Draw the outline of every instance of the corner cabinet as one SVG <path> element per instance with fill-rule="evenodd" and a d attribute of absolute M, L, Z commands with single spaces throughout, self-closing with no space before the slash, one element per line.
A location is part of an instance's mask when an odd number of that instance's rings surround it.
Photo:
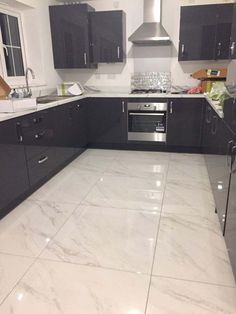
<path fill-rule="evenodd" d="M 119 10 L 115 11 L 106 11 L 94 12 L 90 13 L 90 22 L 91 40 L 92 58 L 94 63 L 109 63 L 122 62 L 125 60 L 126 42 L 126 14 L 122 11 Z"/>
<path fill-rule="evenodd" d="M 51 30 L 52 41 L 54 61 L 54 65 L 55 69 L 91 68 L 95 68 L 97 66 L 92 62 L 90 48 L 89 19 L 89 12 L 94 11 L 92 7 L 86 4 L 72 4 L 70 5 L 58 5 L 49 7 Z"/>
<path fill-rule="evenodd" d="M 233 10 L 235 6 L 232 2 L 228 4 L 198 5 L 196 6 L 182 6 L 181 9 L 180 30 L 179 41 L 179 61 L 204 60 L 220 60 L 228 59 L 230 54 L 230 39 L 232 30 L 233 14 Z"/>
<path fill-rule="evenodd" d="M 0 219 L 7 214 L 10 210 L 15 205 L 15 200 L 25 195 L 29 188 L 29 184 L 24 146 L 22 143 L 22 136 L 21 132 L 20 125 L 16 120 L 9 120 L 11 121 L 1 122 L 0 127 L 0 187 L 1 191 L 0 196 Z"/>
<path fill-rule="evenodd" d="M 204 99 L 182 98 L 176 98 L 168 100 L 167 133 L 167 146 L 186 147 L 199 149 L 201 146 L 201 137 L 202 123 L 203 111 Z"/>

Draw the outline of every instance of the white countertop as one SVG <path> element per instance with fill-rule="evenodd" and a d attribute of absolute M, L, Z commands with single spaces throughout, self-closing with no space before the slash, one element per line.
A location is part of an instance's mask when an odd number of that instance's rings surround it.
<path fill-rule="evenodd" d="M 45 104 L 38 104 L 37 109 L 33 110 L 22 111 L 13 113 L 0 113 L 0 122 L 15 118 L 36 112 L 54 107 L 74 101 L 76 101 L 87 98 L 101 98 L 105 97 L 114 98 L 206 98 L 209 103 L 219 116 L 223 119 L 223 111 L 216 106 L 215 102 L 211 101 L 209 97 L 203 94 L 195 94 L 191 95 L 187 94 L 166 94 L 162 93 L 144 94 L 131 94 L 127 92 L 94 92 L 92 93 L 86 93 L 81 96 L 76 96 L 61 100 L 52 102 Z"/>

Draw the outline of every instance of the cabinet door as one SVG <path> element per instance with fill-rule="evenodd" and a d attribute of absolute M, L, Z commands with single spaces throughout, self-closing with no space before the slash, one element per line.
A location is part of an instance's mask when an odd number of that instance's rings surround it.
<path fill-rule="evenodd" d="M 233 271 L 235 277 L 236 279 L 236 244 L 235 246 L 236 240 L 236 192 L 235 194 L 236 188 L 236 173 L 234 172 L 231 177 L 231 183 L 229 197 L 227 215 L 226 227 L 225 234 L 225 239 L 230 259 Z"/>
<path fill-rule="evenodd" d="M 57 157 L 57 163 L 62 164 L 71 158 L 75 154 L 74 148 L 73 125 L 73 107 L 71 103 L 60 106 L 58 106 L 52 109 L 53 117 L 53 123 L 55 135 L 54 143 L 54 147 L 56 151 Z"/>
<path fill-rule="evenodd" d="M 88 21 L 88 6 L 83 4 L 81 5 L 69 5 L 53 6 L 49 7 L 50 13 L 51 30 L 53 50 L 54 60 L 54 64 L 55 68 L 59 69 L 68 68 L 86 68 L 91 67 L 90 58 L 89 28 Z"/>
<path fill-rule="evenodd" d="M 117 98 L 91 98 L 89 106 L 89 144 L 117 144 L 126 142 L 127 134 L 127 121 L 126 104 L 124 100 Z"/>
<path fill-rule="evenodd" d="M 0 198 L 0 218 L 7 214 L 11 205 L 17 198 L 26 193 L 29 188 L 29 184 L 28 177 L 25 154 L 24 147 L 21 142 L 22 138 L 20 127 L 15 120 L 11 120 L 6 122 L 1 122 L 0 127 L 0 191 L 1 189 Z"/>
<path fill-rule="evenodd" d="M 192 60 L 209 60 L 214 59 L 215 51 L 216 29 L 216 25 L 217 7 L 214 5 L 202 5 L 198 6 L 185 6 L 181 7 L 180 35 L 179 48 L 179 61 Z"/>
<path fill-rule="evenodd" d="M 125 32 L 125 13 L 122 11 L 103 11 L 101 12 L 93 12 L 90 14 L 91 30 L 92 46 L 93 62 L 95 63 L 106 62 L 104 63 L 115 62 L 123 62 L 125 55 L 125 39 L 126 41 Z"/>
<path fill-rule="evenodd" d="M 86 148 L 88 140 L 88 129 L 87 122 L 88 124 L 87 115 L 87 110 L 88 100 L 84 99 L 86 100 L 81 100 L 73 104 L 73 139 L 75 151 L 77 153 L 81 152 Z"/>
<path fill-rule="evenodd" d="M 200 147 L 201 143 L 201 137 L 203 106 L 203 99 L 174 99 L 169 101 L 168 107 L 168 113 L 167 136 L 167 145 L 174 146 L 196 147 Z"/>
<path fill-rule="evenodd" d="M 218 4 L 220 5 L 216 5 L 218 13 L 217 14 L 217 22 L 216 37 L 215 58 L 216 59 L 227 59 L 229 58 L 230 46 L 230 39 L 232 26 L 233 8 L 233 4 Z"/>
<path fill-rule="evenodd" d="M 232 24 L 230 40 L 230 58 L 232 59 L 236 59 L 236 4 L 233 4 L 233 11 Z"/>

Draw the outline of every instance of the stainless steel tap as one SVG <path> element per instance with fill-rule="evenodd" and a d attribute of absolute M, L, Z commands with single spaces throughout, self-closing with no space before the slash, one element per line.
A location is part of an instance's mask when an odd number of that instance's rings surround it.
<path fill-rule="evenodd" d="M 26 88 L 26 90 L 24 94 L 24 97 L 27 98 L 31 97 L 32 96 L 32 92 L 30 88 L 29 89 L 29 85 L 28 76 L 30 71 L 31 74 L 33 79 L 35 79 L 35 76 L 33 70 L 31 68 L 27 67 L 25 71 Z"/>

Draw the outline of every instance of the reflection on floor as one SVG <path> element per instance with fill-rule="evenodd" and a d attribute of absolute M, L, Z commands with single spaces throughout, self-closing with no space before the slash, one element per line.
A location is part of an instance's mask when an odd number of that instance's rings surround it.
<path fill-rule="evenodd" d="M 0 314 L 173 314 L 236 313 L 236 288 L 224 241 L 217 217 L 214 212 L 214 204 L 203 156 L 198 155 L 102 150 L 88 150 L 25 201 L 0 222 Z"/>

